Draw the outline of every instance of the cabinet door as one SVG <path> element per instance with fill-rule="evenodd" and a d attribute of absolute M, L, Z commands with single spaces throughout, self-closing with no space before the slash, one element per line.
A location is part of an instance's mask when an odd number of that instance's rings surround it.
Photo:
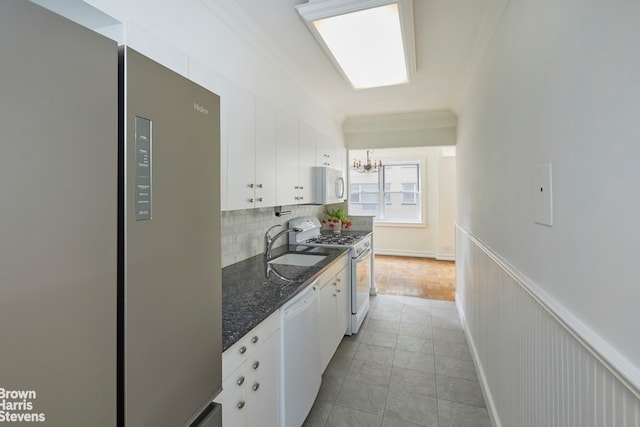
<path fill-rule="evenodd" d="M 253 208 L 254 204 L 255 152 L 255 99 L 252 94 L 234 85 L 227 99 L 228 112 L 227 119 L 227 173 L 227 210 Z"/>
<path fill-rule="evenodd" d="M 299 143 L 298 122 L 296 118 L 283 111 L 278 109 L 277 121 L 277 205 L 291 205 L 299 203 L 298 196 L 298 192 L 299 184 L 298 179 L 299 169 L 298 165 L 299 159 Z"/>
<path fill-rule="evenodd" d="M 346 268 L 344 268 L 337 274 L 335 278 L 337 297 L 337 305 L 336 338 L 339 344 L 343 337 L 347 329 L 350 318 L 351 311 L 350 310 L 349 291 L 347 287 L 348 281 L 348 272 Z"/>
<path fill-rule="evenodd" d="M 276 206 L 277 182 L 277 118 L 276 107 L 262 99 L 256 98 L 255 151 L 255 207 L 267 207 Z"/>
<path fill-rule="evenodd" d="M 280 333 L 278 329 L 247 361 L 247 400 L 249 404 L 247 411 L 247 427 L 279 427 L 279 349 Z"/>
<path fill-rule="evenodd" d="M 348 166 L 347 164 L 348 160 L 348 156 L 346 148 L 342 144 L 338 143 L 337 148 L 337 156 L 338 160 L 337 162 L 336 169 L 342 170 L 343 177 L 347 178 L 348 172 Z"/>
<path fill-rule="evenodd" d="M 301 203 L 312 203 L 314 195 L 314 170 L 316 153 L 315 152 L 316 145 L 315 140 L 315 130 L 304 123 L 300 123 L 300 129 L 299 133 L 300 137 L 299 146 L 299 187 L 298 201 Z"/>
<path fill-rule="evenodd" d="M 326 167 L 337 168 L 339 161 L 336 157 L 338 156 L 337 148 L 333 140 L 321 133 L 318 133 L 316 137 L 316 166 L 322 166 Z"/>
<path fill-rule="evenodd" d="M 247 380 L 246 375 L 246 362 L 244 362 L 231 374 L 223 381 L 223 391 L 215 401 L 222 404 L 222 417 L 224 426 L 236 426 L 241 427 L 246 425 L 248 405 L 246 401 Z"/>
<path fill-rule="evenodd" d="M 336 326 L 336 301 L 337 297 L 334 286 L 331 280 L 321 288 L 319 300 L 320 316 L 319 322 L 320 334 L 319 350 L 321 363 L 321 369 L 323 373 L 334 353 L 337 346 L 334 346 Z"/>

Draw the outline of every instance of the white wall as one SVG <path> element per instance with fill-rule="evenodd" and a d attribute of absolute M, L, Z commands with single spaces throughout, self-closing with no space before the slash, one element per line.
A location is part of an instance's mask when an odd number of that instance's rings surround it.
<path fill-rule="evenodd" d="M 461 103 L 457 141 L 458 220 L 462 231 L 474 237 L 491 255 L 504 260 L 545 308 L 547 317 L 580 338 L 578 342 L 594 353 L 605 368 L 634 386 L 637 399 L 640 382 L 640 341 L 637 336 L 640 283 L 634 263 L 640 236 L 637 220 L 640 209 L 640 167 L 636 164 L 640 154 L 640 50 L 640 3 L 635 1 L 542 1 L 510 0 Z M 458 262 L 468 263 L 478 280 L 463 275 L 457 283 L 463 311 L 486 305 L 486 298 L 496 298 L 499 292 L 476 292 L 474 287 L 491 287 L 494 273 L 463 252 L 458 252 Z M 553 164 L 554 226 L 548 227 L 533 223 L 534 166 L 548 162 Z M 576 397 L 563 376 L 550 383 L 525 382 L 517 392 L 528 393 L 537 385 L 559 397 Z M 469 319 L 472 338 L 481 339 L 489 315 L 508 318 L 509 306 L 496 306 L 497 312 L 486 312 Z M 567 349 L 551 345 L 547 354 L 530 355 L 542 364 L 546 358 L 558 356 Z M 635 425 L 639 423 L 635 400 Z M 586 411 L 596 410 L 594 402 Z M 624 425 L 618 420 L 613 424 L 596 425 Z M 498 411 L 509 411 L 504 405 Z"/>
<path fill-rule="evenodd" d="M 455 260 L 455 226 L 457 219 L 457 195 L 456 172 L 456 156 L 444 155 L 442 151 L 438 158 L 438 186 L 437 190 L 438 198 L 438 245 L 436 254 L 436 258 L 446 260 Z"/>
<path fill-rule="evenodd" d="M 453 260 L 455 255 L 454 227 L 456 210 L 455 157 L 442 157 L 442 147 L 412 147 L 408 148 L 397 148 L 375 149 L 372 157 L 383 162 L 414 160 L 421 160 L 423 165 L 421 178 L 423 195 L 423 224 L 405 224 L 401 225 L 374 223 L 375 247 L 375 253 L 380 254 L 425 257 Z M 356 159 L 366 159 L 366 150 L 349 150 L 349 165 Z"/>

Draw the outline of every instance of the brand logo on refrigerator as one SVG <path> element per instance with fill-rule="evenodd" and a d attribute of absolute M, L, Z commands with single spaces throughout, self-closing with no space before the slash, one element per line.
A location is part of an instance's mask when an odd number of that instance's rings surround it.
<path fill-rule="evenodd" d="M 195 102 L 193 104 L 194 111 L 195 110 L 206 115 L 208 115 L 208 109 L 202 106 Z"/>

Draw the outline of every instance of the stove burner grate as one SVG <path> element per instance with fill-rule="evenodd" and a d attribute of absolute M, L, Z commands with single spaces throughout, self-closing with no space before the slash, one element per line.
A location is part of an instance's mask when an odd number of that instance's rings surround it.
<path fill-rule="evenodd" d="M 362 236 L 331 235 L 320 235 L 313 238 L 306 240 L 306 243 L 325 244 L 339 245 L 350 246 L 362 239 Z"/>

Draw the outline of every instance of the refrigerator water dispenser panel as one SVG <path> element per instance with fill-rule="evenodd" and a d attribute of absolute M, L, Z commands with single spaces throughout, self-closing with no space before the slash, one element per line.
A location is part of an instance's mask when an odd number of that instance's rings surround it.
<path fill-rule="evenodd" d="M 136 221 L 151 220 L 151 150 L 152 146 L 151 139 L 151 120 L 135 116 L 135 139 L 136 161 L 135 199 Z"/>

